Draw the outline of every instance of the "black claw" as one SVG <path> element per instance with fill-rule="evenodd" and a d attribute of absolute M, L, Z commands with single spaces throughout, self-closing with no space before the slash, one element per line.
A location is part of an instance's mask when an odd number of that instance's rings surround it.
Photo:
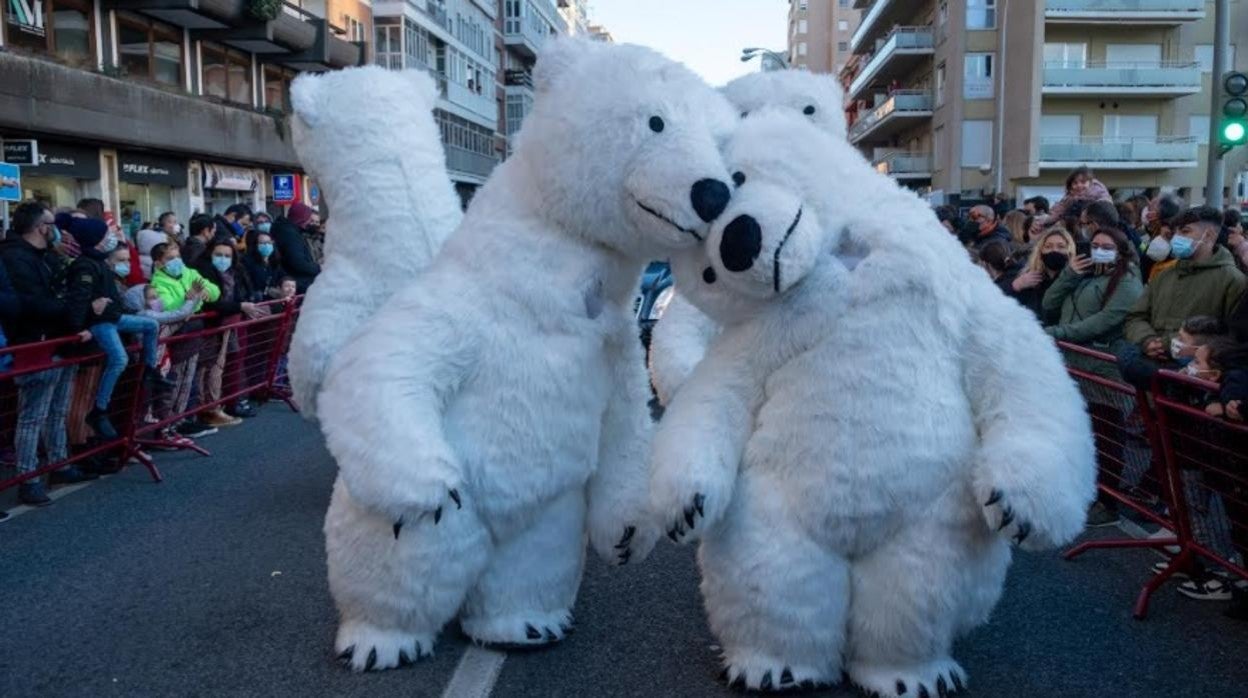
<path fill-rule="evenodd" d="M 541 639 L 542 635 L 535 627 L 530 624 L 526 624 L 526 637 L 530 640 L 537 640 Z"/>
<path fill-rule="evenodd" d="M 726 667 L 721 670 L 718 676 L 718 680 L 726 682 L 730 670 Z"/>
<path fill-rule="evenodd" d="M 791 670 L 789 667 L 785 667 L 782 671 L 780 678 L 780 685 L 783 686 L 794 682 L 794 678 Z"/>
<path fill-rule="evenodd" d="M 694 529 L 694 508 L 687 508 L 684 512 L 684 519 L 689 529 Z"/>
<path fill-rule="evenodd" d="M 337 658 L 340 661 L 344 662 L 348 662 L 352 659 L 355 648 L 355 646 L 353 645 L 347 648 L 340 653 Z"/>
<path fill-rule="evenodd" d="M 961 692 L 965 690 L 965 687 L 960 677 L 957 673 L 952 673 L 951 676 L 952 681 L 955 691 Z"/>
<path fill-rule="evenodd" d="M 1005 510 L 999 526 L 997 530 L 1000 531 L 1004 529 L 1014 521 L 1014 514 L 1011 508 L 1006 508 Z"/>
<path fill-rule="evenodd" d="M 442 516 L 442 507 L 438 507 L 434 513 L 434 521 L 435 525 L 439 523 Z"/>
<path fill-rule="evenodd" d="M 918 691 L 918 698 L 931 698 L 928 690 L 926 686 L 920 683 Z"/>
<path fill-rule="evenodd" d="M 554 642 L 558 640 L 557 634 L 552 631 L 549 627 L 543 627 L 545 639 L 549 642 Z"/>
<path fill-rule="evenodd" d="M 773 686 L 772 677 L 772 673 L 769 669 L 763 676 L 760 685 L 760 689 L 765 691 L 772 690 Z"/>
<path fill-rule="evenodd" d="M 697 493 L 694 498 L 694 507 L 699 515 L 705 517 L 704 510 L 705 497 L 702 493 Z"/>
<path fill-rule="evenodd" d="M 746 682 L 745 673 L 743 672 L 738 675 L 736 679 L 731 682 L 729 686 L 731 689 L 742 690 L 746 688 Z"/>
<path fill-rule="evenodd" d="M 675 528 L 667 530 L 667 536 L 674 542 L 680 542 Z"/>
<path fill-rule="evenodd" d="M 1029 535 L 1031 531 L 1031 524 L 1027 522 L 1024 522 L 1019 525 L 1017 533 L 1014 538 L 1015 545 L 1021 545 L 1023 542 Z"/>
<path fill-rule="evenodd" d="M 895 688 L 898 695 L 905 695 L 907 692 L 907 686 L 903 680 L 898 679 L 896 682 Z"/>
<path fill-rule="evenodd" d="M 413 664 L 414 660 L 410 657 L 405 649 L 401 649 L 399 656 L 399 663 L 400 667 L 404 667 Z"/>
<path fill-rule="evenodd" d="M 948 686 L 945 677 L 942 675 L 937 678 L 936 688 L 939 698 L 948 698 Z"/>
<path fill-rule="evenodd" d="M 393 524 L 393 531 L 394 537 L 397 541 L 400 531 L 404 524 L 403 520 L 401 518 Z"/>
<path fill-rule="evenodd" d="M 631 558 L 631 549 L 625 549 L 619 554 L 618 558 L 621 565 L 627 564 Z"/>
<path fill-rule="evenodd" d="M 990 493 L 989 499 L 985 502 L 984 506 L 990 506 L 1000 501 L 1004 494 L 998 489 L 993 489 Z"/>
<path fill-rule="evenodd" d="M 635 526 L 628 526 L 625 530 L 624 534 L 620 540 L 616 545 L 615 548 L 620 549 L 627 548 L 629 545 L 636 531 Z"/>
<path fill-rule="evenodd" d="M 449 489 L 449 495 L 456 505 L 458 509 L 462 509 L 462 503 L 460 495 L 456 489 Z"/>
<path fill-rule="evenodd" d="M 369 671 L 373 669 L 376 664 L 377 658 L 377 652 L 376 648 L 370 649 L 370 651 L 365 664 L 364 670 Z"/>

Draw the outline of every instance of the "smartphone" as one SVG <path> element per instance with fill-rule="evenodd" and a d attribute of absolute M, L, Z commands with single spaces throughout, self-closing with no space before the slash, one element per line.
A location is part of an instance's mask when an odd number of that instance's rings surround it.
<path fill-rule="evenodd" d="M 1090 256 L 1091 252 L 1091 246 L 1090 242 L 1081 241 L 1076 243 L 1076 255 L 1086 257 Z"/>

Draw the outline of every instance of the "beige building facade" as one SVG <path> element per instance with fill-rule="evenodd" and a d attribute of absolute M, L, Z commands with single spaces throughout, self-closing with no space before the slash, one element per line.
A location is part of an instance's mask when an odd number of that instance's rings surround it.
<path fill-rule="evenodd" d="M 825 73 L 839 73 L 852 55 L 850 51 L 850 40 L 857 28 L 861 13 L 853 7 L 853 0 L 789 0 L 787 60 L 792 67 Z"/>
<path fill-rule="evenodd" d="M 1212 77 L 1213 2 L 1192 0 L 852 0 L 862 19 L 849 44 L 854 54 L 840 75 L 846 88 L 851 140 L 883 171 L 930 195 L 934 203 L 975 200 L 997 191 L 1020 199 L 1039 194 L 1059 198 L 1068 172 L 1088 164 L 1111 189 L 1123 194 L 1155 188 L 1178 190 L 1193 202 L 1204 200 Z M 1248 2 L 1232 0 L 1232 44 L 1248 49 Z M 1246 161 L 1242 148 L 1227 157 L 1228 187 Z M 1248 67 L 1248 53 L 1235 50 L 1231 65 L 1240 71 Z"/>

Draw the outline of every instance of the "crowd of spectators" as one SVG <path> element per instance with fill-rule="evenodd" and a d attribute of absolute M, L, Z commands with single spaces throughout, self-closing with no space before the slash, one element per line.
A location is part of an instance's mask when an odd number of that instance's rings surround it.
<path fill-rule="evenodd" d="M 323 239 L 316 211 L 298 202 L 277 218 L 237 203 L 218 216 L 195 214 L 184 227 L 173 212 L 162 213 L 156 220 L 127 231 L 106 218 L 103 202 L 85 198 L 76 208 L 56 211 L 37 201 L 22 202 L 12 210 L 11 226 L 0 243 L 0 349 L 58 339 L 50 368 L 15 376 L 16 414 L 0 414 L 0 429 L 14 431 L 12 449 L 0 448 L 0 467 L 14 467 L 19 477 L 68 458 L 71 453 L 121 437 L 111 418 L 114 393 L 131 359 L 126 345 L 137 340 L 144 368 L 138 389 L 145 398 L 139 418 L 154 424 L 197 412 L 164 428 L 155 441 L 170 449 L 184 448 L 224 427 L 233 426 L 257 413 L 246 395 L 223 406 L 198 410 L 262 382 L 278 331 L 277 323 L 234 324 L 271 315 L 275 301 L 292 299 L 309 286 L 320 270 L 313 251 Z M 48 487 L 94 479 L 120 469 L 119 459 L 87 458 L 19 484 L 18 501 L 29 506 L 50 506 Z M 0 352 L 0 371 L 18 368 L 10 352 Z M 77 364 L 74 359 L 101 353 L 103 360 Z M 226 332 L 201 332 L 211 327 L 231 327 Z M 225 372 L 226 361 L 242 369 Z"/>
<path fill-rule="evenodd" d="M 937 208 L 937 217 L 1005 293 L 1033 312 L 1045 331 L 1056 339 L 1116 357 L 1116 362 L 1102 361 L 1067 351 L 1068 365 L 1148 390 L 1157 371 L 1166 368 L 1219 384 L 1197 406 L 1215 418 L 1243 423 L 1248 414 L 1248 308 L 1245 275 L 1248 271 L 1248 248 L 1240 210 L 1188 205 L 1174 193 L 1160 193 L 1117 198 L 1086 166 L 1069 173 L 1063 198 L 1054 204 L 1043 197 L 1028 198 L 1014 211 L 997 202 L 972 207 L 964 214 L 950 206 Z M 1185 581 L 1179 590 L 1195 598 L 1222 600 L 1232 597 L 1230 585 L 1214 574 Z M 1119 405 L 1088 400 L 1093 420 L 1131 432 L 1131 417 Z M 1101 500 L 1089 511 L 1089 526 L 1117 524 L 1120 514 L 1110 501 Z M 1212 516 L 1205 505 L 1191 509 Z"/>

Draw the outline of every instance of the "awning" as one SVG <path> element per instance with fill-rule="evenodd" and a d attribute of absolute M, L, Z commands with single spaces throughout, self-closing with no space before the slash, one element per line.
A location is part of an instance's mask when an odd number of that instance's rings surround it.
<path fill-rule="evenodd" d="M 243 191 L 255 191 L 259 186 L 259 181 L 255 170 L 231 166 L 205 163 L 204 168 L 204 187 L 208 189 Z"/>
<path fill-rule="evenodd" d="M 138 184 L 161 184 L 178 187 L 187 187 L 187 170 L 186 161 L 154 155 L 119 151 L 119 177 L 122 181 Z"/>

